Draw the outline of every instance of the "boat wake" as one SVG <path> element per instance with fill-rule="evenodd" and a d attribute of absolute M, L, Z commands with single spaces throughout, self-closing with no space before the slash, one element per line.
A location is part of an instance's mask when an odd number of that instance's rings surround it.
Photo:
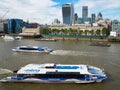
<path fill-rule="evenodd" d="M 52 52 L 49 54 L 56 55 L 62 55 L 75 56 L 92 56 L 94 55 L 90 55 L 89 52 L 81 51 L 77 51 L 65 50 L 56 50 Z"/>
<path fill-rule="evenodd" d="M 109 62 L 110 64 L 115 66 L 120 67 L 119 63 Z"/>
<path fill-rule="evenodd" d="M 13 71 L 6 69 L 4 69 L 0 68 L 0 74 L 8 74 L 13 73 Z"/>

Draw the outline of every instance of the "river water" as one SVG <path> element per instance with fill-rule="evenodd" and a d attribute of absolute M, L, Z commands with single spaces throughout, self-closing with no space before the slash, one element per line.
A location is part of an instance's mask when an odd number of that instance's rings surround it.
<path fill-rule="evenodd" d="M 11 70 L 15 70 L 18 69 L 23 66 L 30 63 L 47 63 L 74 64 L 87 64 L 95 66 L 102 68 L 104 68 L 107 74 L 108 78 L 104 81 L 102 83 L 86 84 L 42 84 L 22 83 L 0 83 L 0 90 L 120 90 L 120 48 L 120 44 L 114 43 L 111 44 L 111 47 L 105 47 L 89 46 L 90 42 L 88 41 L 82 41 L 70 40 L 66 40 L 64 41 L 60 40 L 56 42 L 50 42 L 30 40 L 28 39 L 29 40 L 24 39 L 20 41 L 4 41 L 1 37 L 0 39 L 0 68 Z M 21 45 L 38 45 L 47 46 L 50 48 L 54 49 L 55 51 L 49 54 L 31 53 L 14 52 L 10 49 L 12 48 Z M 2 78 L 7 75 L 0 74 L 0 78 Z"/>

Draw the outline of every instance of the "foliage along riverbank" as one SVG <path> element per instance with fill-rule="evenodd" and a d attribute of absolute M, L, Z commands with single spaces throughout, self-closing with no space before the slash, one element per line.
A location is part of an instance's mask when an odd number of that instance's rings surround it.
<path fill-rule="evenodd" d="M 52 38 L 56 39 L 69 40 L 96 40 L 105 41 L 103 40 L 107 41 L 108 39 L 109 34 L 109 30 L 106 28 L 101 29 L 103 30 L 83 30 L 85 31 L 81 30 L 73 29 L 72 28 L 66 29 L 60 29 L 62 30 L 56 29 L 45 28 L 41 30 L 41 33 L 43 37 Z"/>
<path fill-rule="evenodd" d="M 76 40 L 80 41 L 78 40 L 82 41 L 80 40 L 93 41 L 108 41 L 108 38 L 92 38 L 88 37 L 90 38 L 86 37 L 74 37 L 70 36 L 72 37 L 64 36 L 53 36 L 47 35 L 43 35 L 43 39 L 44 38 L 52 39 L 50 38 L 54 39 L 59 40 Z"/>

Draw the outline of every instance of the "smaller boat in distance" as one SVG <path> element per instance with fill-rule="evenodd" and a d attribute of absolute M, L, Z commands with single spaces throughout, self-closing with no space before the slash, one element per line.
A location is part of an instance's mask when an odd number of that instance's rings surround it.
<path fill-rule="evenodd" d="M 13 36 L 5 35 L 4 37 L 3 35 L 3 39 L 7 41 L 11 41 L 15 40 Z"/>
<path fill-rule="evenodd" d="M 14 37 L 15 40 L 20 40 L 24 37 L 18 36 Z"/>
<path fill-rule="evenodd" d="M 101 69 L 97 67 L 88 65 L 80 64 L 76 65 L 66 64 L 58 64 L 50 63 L 46 63 L 44 64 L 29 64 L 23 67 L 17 71 L 16 72 L 14 76 L 12 76 L 6 77 L 0 80 L 0 82 L 19 82 L 26 83 L 24 82 L 39 83 L 86 83 L 101 82 L 108 77 L 106 75 L 104 71 L 104 70 Z"/>
<path fill-rule="evenodd" d="M 93 42 L 89 45 L 92 46 L 97 46 L 106 47 L 110 47 L 111 45 L 109 43 L 105 42 Z"/>
<path fill-rule="evenodd" d="M 20 40 L 24 37 L 18 36 L 15 37 L 15 36 L 4 35 L 6 36 L 2 36 L 3 39 L 7 41 Z"/>
<path fill-rule="evenodd" d="M 35 46 L 29 45 L 27 46 L 20 46 L 12 48 L 12 51 L 23 52 L 36 52 L 45 53 L 49 53 L 53 51 L 53 50 L 47 47 L 43 46 Z"/>

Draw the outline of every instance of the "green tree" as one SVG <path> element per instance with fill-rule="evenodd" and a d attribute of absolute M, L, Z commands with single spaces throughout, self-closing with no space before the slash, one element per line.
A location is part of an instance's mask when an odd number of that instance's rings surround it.
<path fill-rule="evenodd" d="M 102 35 L 106 36 L 107 34 L 108 36 L 108 32 L 107 28 L 102 28 Z"/>
<path fill-rule="evenodd" d="M 89 33 L 92 35 L 94 35 L 94 30 L 90 30 Z"/>
<path fill-rule="evenodd" d="M 41 34 L 49 34 L 50 33 L 50 29 L 48 28 L 44 28 L 40 30 Z"/>
<path fill-rule="evenodd" d="M 72 32 L 74 32 L 72 28 L 69 28 L 69 34 L 73 35 L 74 33 Z"/>
<path fill-rule="evenodd" d="M 56 29 L 52 29 L 52 33 L 55 34 L 56 34 Z"/>
<path fill-rule="evenodd" d="M 65 29 L 61 29 L 61 31 L 63 39 L 64 40 Z"/>
<path fill-rule="evenodd" d="M 99 30 L 101 29 L 97 29 L 96 31 L 96 35 L 100 36 L 101 31 Z"/>
<path fill-rule="evenodd" d="M 56 29 L 56 33 L 59 34 L 60 32 L 60 30 L 58 29 Z"/>
<path fill-rule="evenodd" d="M 79 30 L 78 33 L 80 35 L 84 34 L 83 33 L 83 30 Z"/>
<path fill-rule="evenodd" d="M 88 30 L 86 30 L 84 32 L 86 36 L 88 34 Z"/>
<path fill-rule="evenodd" d="M 73 29 L 73 35 L 75 35 L 75 37 L 78 33 L 77 29 Z"/>
<path fill-rule="evenodd" d="M 68 30 L 66 29 L 65 28 L 64 34 L 68 34 Z"/>
<path fill-rule="evenodd" d="M 65 29 L 61 29 L 62 34 L 65 34 Z"/>

